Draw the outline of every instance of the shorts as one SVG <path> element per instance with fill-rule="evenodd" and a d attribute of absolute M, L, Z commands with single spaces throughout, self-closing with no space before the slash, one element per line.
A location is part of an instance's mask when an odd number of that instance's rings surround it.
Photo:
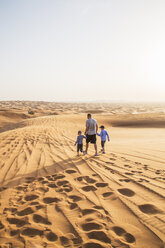
<path fill-rule="evenodd" d="M 90 135 L 87 134 L 86 137 L 86 143 L 90 143 L 89 142 L 93 144 L 96 144 L 96 134 Z"/>
<path fill-rule="evenodd" d="M 104 148 L 105 142 L 107 141 L 101 141 L 101 147 Z"/>
<path fill-rule="evenodd" d="M 82 153 L 83 149 L 83 144 L 77 144 L 77 152 L 81 151 Z"/>

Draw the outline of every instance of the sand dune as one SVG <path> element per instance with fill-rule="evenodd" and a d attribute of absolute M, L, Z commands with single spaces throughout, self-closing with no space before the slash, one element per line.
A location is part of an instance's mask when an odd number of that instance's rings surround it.
<path fill-rule="evenodd" d="M 1 216 L 0 227 L 0 247 L 60 247 L 105 248 L 117 247 L 128 248 L 163 248 L 165 243 L 165 180 L 164 129 L 124 128 L 111 127 L 112 122 L 108 120 L 110 115 L 94 115 L 100 124 L 105 124 L 111 136 L 111 142 L 106 144 L 107 153 L 96 158 L 93 154 L 93 147 L 90 147 L 89 155 L 77 157 L 74 145 L 78 129 L 83 130 L 86 114 L 71 114 L 65 109 L 61 114 L 34 118 L 21 121 L 21 125 L 13 126 L 13 129 L 0 133 L 0 166 L 1 170 L 0 179 L 0 212 Z M 98 140 L 99 148 L 101 142 Z"/>

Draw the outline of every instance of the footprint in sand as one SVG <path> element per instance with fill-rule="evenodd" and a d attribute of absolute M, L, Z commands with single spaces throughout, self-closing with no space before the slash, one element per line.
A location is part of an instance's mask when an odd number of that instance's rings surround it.
<path fill-rule="evenodd" d="M 119 181 L 124 182 L 131 182 L 133 180 L 129 179 L 119 179 Z"/>
<path fill-rule="evenodd" d="M 79 207 L 77 203 L 70 203 L 70 207 L 69 205 L 70 210 L 72 210 Z"/>
<path fill-rule="evenodd" d="M 27 177 L 25 178 L 27 183 L 30 183 L 34 181 L 35 179 L 35 177 Z"/>
<path fill-rule="evenodd" d="M 41 181 L 42 184 L 47 184 L 49 182 L 46 180 Z"/>
<path fill-rule="evenodd" d="M 141 178 L 136 182 L 148 182 L 150 181 L 142 178 Z"/>
<path fill-rule="evenodd" d="M 103 248 L 106 247 L 98 243 L 94 242 L 87 242 L 89 243 L 85 243 L 83 247 L 86 248 Z"/>
<path fill-rule="evenodd" d="M 53 203 L 53 202 L 57 203 L 62 200 L 58 199 L 60 198 L 54 197 L 45 197 L 44 199 L 43 197 L 43 202 L 47 204 Z"/>
<path fill-rule="evenodd" d="M 113 170 L 109 167 L 105 166 L 105 168 L 107 171 L 108 169 L 110 173 L 114 174 L 115 173 L 114 170 Z"/>
<path fill-rule="evenodd" d="M 98 183 L 94 184 L 97 186 L 95 187 L 102 188 L 108 186 L 108 183 L 104 183 L 100 182 L 102 183 Z"/>
<path fill-rule="evenodd" d="M 62 190 L 66 192 L 67 192 L 67 193 L 72 191 L 74 189 L 70 186 L 67 187 Z"/>
<path fill-rule="evenodd" d="M 82 187 L 82 190 L 86 192 L 95 191 L 97 190 L 97 188 L 91 185 L 86 186 Z"/>
<path fill-rule="evenodd" d="M 72 169 L 69 169 L 65 171 L 67 174 L 72 174 L 77 173 L 77 171 Z"/>
<path fill-rule="evenodd" d="M 74 179 L 80 182 L 84 181 L 83 180 L 87 182 L 87 183 L 91 183 L 92 184 L 96 182 L 96 180 L 88 176 L 79 176 L 81 177 L 76 177 L 78 178 Z"/>
<path fill-rule="evenodd" d="M 160 172 L 162 171 L 158 170 L 154 173 L 157 174 L 158 174 L 158 175 L 162 173 Z"/>
<path fill-rule="evenodd" d="M 20 230 L 18 229 L 12 229 L 14 230 L 10 230 L 10 236 L 15 236 L 20 234 Z"/>
<path fill-rule="evenodd" d="M 29 228 L 24 228 L 21 233 L 22 235 L 32 237 L 39 235 L 37 236 L 43 236 L 43 230 L 40 230 L 35 228 L 31 228 L 27 227 Z"/>
<path fill-rule="evenodd" d="M 25 201 L 31 201 L 36 199 L 40 196 L 32 194 L 30 195 L 28 195 L 24 197 Z"/>
<path fill-rule="evenodd" d="M 135 195 L 134 191 L 131 190 L 127 188 L 121 188 L 123 189 L 118 189 L 119 192 L 123 195 L 128 196 L 126 197 L 131 197 Z"/>
<path fill-rule="evenodd" d="M 66 180 L 62 180 L 64 181 L 58 181 L 57 184 L 59 186 L 68 185 L 70 183 Z"/>
<path fill-rule="evenodd" d="M 105 243 L 109 243 L 110 245 L 111 241 L 110 239 L 105 232 L 101 231 L 93 231 L 88 233 L 87 234 L 87 235 L 89 239 L 93 239 L 104 242 Z"/>
<path fill-rule="evenodd" d="M 133 173 L 129 172 L 125 172 L 126 175 L 135 175 Z"/>
<path fill-rule="evenodd" d="M 55 178 L 53 179 L 56 180 L 57 180 L 65 178 L 65 175 L 56 175 L 51 177 Z"/>
<path fill-rule="evenodd" d="M 38 181 L 44 181 L 44 178 L 42 177 L 37 178 Z"/>
<path fill-rule="evenodd" d="M 15 188 L 19 191 L 23 191 L 27 189 L 27 186 L 19 186 Z"/>
<path fill-rule="evenodd" d="M 93 177 L 94 175 L 94 177 L 99 175 L 97 174 L 92 174 Z"/>
<path fill-rule="evenodd" d="M 40 204 L 38 205 L 36 205 L 35 208 L 37 210 L 45 208 L 45 206 Z"/>
<path fill-rule="evenodd" d="M 135 237 L 131 234 L 126 232 L 123 228 L 116 226 L 115 225 L 112 229 L 118 236 L 122 236 L 125 240 L 127 243 L 134 243 L 135 241 Z"/>
<path fill-rule="evenodd" d="M 50 176 L 46 176 L 46 177 L 50 183 L 50 181 L 51 181 L 55 181 L 53 180 L 55 179 Z"/>
<path fill-rule="evenodd" d="M 11 218 L 7 218 L 7 221 L 11 224 L 18 226 L 16 227 L 21 227 L 27 224 L 28 224 L 28 220 L 26 219 Z"/>
<path fill-rule="evenodd" d="M 60 239 L 61 243 L 63 247 L 70 247 L 70 241 L 67 237 L 63 236 L 61 236 Z"/>
<path fill-rule="evenodd" d="M 18 216 L 23 216 L 28 215 L 34 213 L 33 209 L 30 207 L 28 207 L 18 212 L 17 213 Z"/>
<path fill-rule="evenodd" d="M 47 187 L 39 187 L 38 190 L 45 193 L 49 191 L 49 188 Z"/>
<path fill-rule="evenodd" d="M 104 162 L 107 164 L 114 165 L 116 163 L 110 162 Z"/>
<path fill-rule="evenodd" d="M 57 188 L 57 185 L 54 183 L 50 183 L 46 185 L 49 187 L 52 188 Z"/>
<path fill-rule="evenodd" d="M 46 176 L 44 177 L 50 180 L 52 177 L 53 176 Z"/>
<path fill-rule="evenodd" d="M 143 204 L 138 206 L 141 211 L 146 214 L 159 214 L 163 213 L 163 211 L 159 209 L 155 206 L 151 204 Z"/>
<path fill-rule="evenodd" d="M 83 179 L 83 177 L 81 176 L 74 179 L 78 181 L 81 182 Z"/>
<path fill-rule="evenodd" d="M 88 222 L 90 223 L 86 223 L 82 224 L 82 229 L 85 231 L 98 230 L 102 229 L 102 225 L 99 224 L 95 222 Z"/>
<path fill-rule="evenodd" d="M 1 192 L 7 189 L 7 187 L 0 187 L 0 192 Z"/>
<path fill-rule="evenodd" d="M 33 206 L 34 205 L 39 205 L 39 202 L 35 201 L 35 202 L 28 203 Z"/>
<path fill-rule="evenodd" d="M 106 192 L 101 195 L 105 198 L 106 198 L 114 194 L 113 192 Z"/>
<path fill-rule="evenodd" d="M 124 167 L 132 168 L 133 167 L 127 164 L 125 164 Z"/>
<path fill-rule="evenodd" d="M 81 200 L 82 200 L 82 198 L 76 195 L 71 195 L 68 197 L 74 201 L 72 202 L 77 202 Z"/>
<path fill-rule="evenodd" d="M 47 240 L 52 242 L 57 241 L 58 237 L 54 232 L 51 231 L 47 233 L 46 236 Z"/>
<path fill-rule="evenodd" d="M 148 165 L 144 165 L 143 169 L 146 170 L 148 170 Z"/>
<path fill-rule="evenodd" d="M 88 177 L 90 176 L 85 176 L 84 178 L 87 183 L 91 183 L 92 184 L 96 182 L 96 180 L 92 178 Z"/>
<path fill-rule="evenodd" d="M 5 214 L 8 210 L 9 211 L 13 213 L 16 213 L 17 212 L 17 208 L 11 207 L 13 208 L 6 208 L 5 207 L 4 212 Z"/>
<path fill-rule="evenodd" d="M 75 237 L 74 237 L 71 239 L 73 243 L 75 246 L 76 248 L 77 246 L 78 245 L 79 245 L 83 242 L 81 237 L 79 236 Z M 80 247 L 81 247 L 81 246 L 80 245 Z"/>
<path fill-rule="evenodd" d="M 125 232 L 126 231 L 122 228 L 117 226 L 115 226 L 111 229 L 119 236 L 122 236 Z"/>
<path fill-rule="evenodd" d="M 96 213 L 96 210 L 92 209 L 83 209 L 82 212 L 83 217 L 84 216 L 89 214 Z"/>
<path fill-rule="evenodd" d="M 51 225 L 51 223 L 52 222 L 48 221 L 48 219 L 40 215 L 36 214 L 34 214 L 33 217 L 34 222 L 36 223 L 40 223 L 48 225 Z"/>
<path fill-rule="evenodd" d="M 101 206 L 96 205 L 96 206 L 93 207 L 96 209 L 102 210 L 105 209 Z"/>

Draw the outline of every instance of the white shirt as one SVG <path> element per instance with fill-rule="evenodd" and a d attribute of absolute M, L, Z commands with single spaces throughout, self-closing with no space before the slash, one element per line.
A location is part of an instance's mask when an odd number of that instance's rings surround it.
<path fill-rule="evenodd" d="M 96 134 L 96 127 L 97 123 L 95 119 L 90 118 L 90 120 L 89 118 L 86 122 L 86 127 L 88 127 L 88 129 L 87 134 L 90 135 Z"/>

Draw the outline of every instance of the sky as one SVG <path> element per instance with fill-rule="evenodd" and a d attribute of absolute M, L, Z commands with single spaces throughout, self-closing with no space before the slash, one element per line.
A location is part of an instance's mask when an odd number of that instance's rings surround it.
<path fill-rule="evenodd" d="M 159 102 L 165 101 L 165 0 L 0 0 L 0 100 L 69 101 L 145 101 Z"/>

